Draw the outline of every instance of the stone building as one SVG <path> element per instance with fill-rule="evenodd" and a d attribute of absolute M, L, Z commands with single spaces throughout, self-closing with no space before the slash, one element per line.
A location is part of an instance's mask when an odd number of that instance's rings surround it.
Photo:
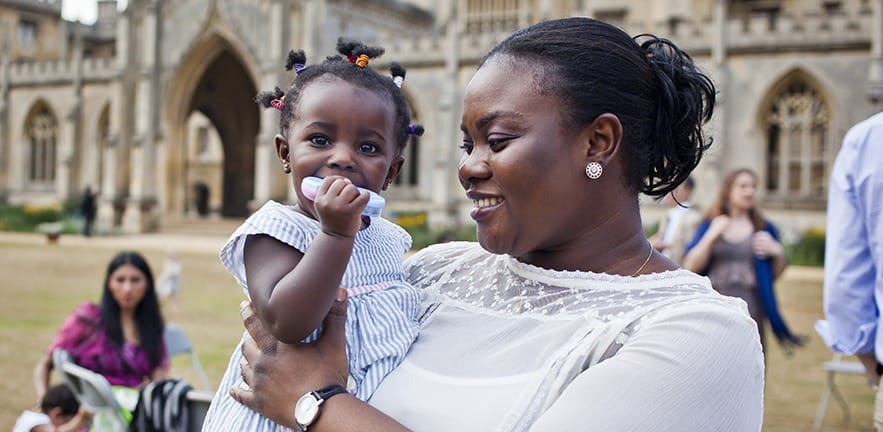
<path fill-rule="evenodd" d="M 389 212 L 425 211 L 432 226 L 466 222 L 469 207 L 454 173 L 460 156 L 458 128 L 463 89 L 483 54 L 513 30 L 544 19 L 579 15 L 592 16 L 621 26 L 632 34 L 650 32 L 672 39 L 689 52 L 713 78 L 721 91 L 716 114 L 708 130 L 717 142 L 696 173 L 700 203 L 710 201 L 722 176 L 730 169 L 747 165 L 761 174 L 761 202 L 774 219 L 794 230 L 823 225 L 827 175 L 847 127 L 877 111 L 883 94 L 883 0 L 366 0 L 129 0 L 124 8 L 114 0 L 98 0 L 98 20 L 88 25 L 61 19 L 61 0 L 0 0 L 2 59 L 0 66 L 0 198 L 7 203 L 50 203 L 77 197 L 87 185 L 100 190 L 99 229 L 135 232 L 155 230 L 165 221 L 200 215 L 241 217 L 268 199 L 287 200 L 294 196 L 274 154 L 273 137 L 278 131 L 278 113 L 257 108 L 252 99 L 259 90 L 287 84 L 293 77 L 281 67 L 289 48 L 303 48 L 312 60 L 331 54 L 338 34 L 385 46 L 388 52 L 372 66 L 382 67 L 394 59 L 410 69 L 404 88 L 417 121 L 425 125 L 428 133 L 408 147 L 405 173 L 387 193 Z"/>

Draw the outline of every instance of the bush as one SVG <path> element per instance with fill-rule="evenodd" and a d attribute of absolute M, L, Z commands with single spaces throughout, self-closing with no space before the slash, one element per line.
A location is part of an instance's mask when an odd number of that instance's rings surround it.
<path fill-rule="evenodd" d="M 798 241 L 792 244 L 785 245 L 785 254 L 789 263 L 794 265 L 813 266 L 823 266 L 825 253 L 825 232 L 820 229 L 810 229 L 803 233 Z"/>
<path fill-rule="evenodd" d="M 25 206 L 0 206 L 0 231 L 34 232 L 39 224 L 59 222 L 63 224 L 64 228 L 62 232 L 67 233 L 76 232 L 76 224 L 73 223 L 71 214 L 66 212 L 67 205 L 63 207 L 51 206 Z"/>
<path fill-rule="evenodd" d="M 412 237 L 412 250 L 419 250 L 427 246 L 438 243 L 448 241 L 476 241 L 475 227 L 470 225 L 462 226 L 431 230 L 425 226 L 409 227 L 405 228 Z"/>

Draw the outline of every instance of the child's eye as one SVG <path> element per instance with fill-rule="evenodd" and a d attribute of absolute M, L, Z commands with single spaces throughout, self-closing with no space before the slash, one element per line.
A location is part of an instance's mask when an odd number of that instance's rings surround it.
<path fill-rule="evenodd" d="M 465 154 L 471 154 L 472 150 L 473 150 L 474 144 L 470 142 L 466 141 L 463 141 L 459 148 L 463 150 Z"/>
<path fill-rule="evenodd" d="M 360 144 L 359 149 L 360 151 L 364 153 L 371 154 L 377 153 L 379 152 L 379 148 L 376 144 L 368 142 L 369 143 L 364 143 Z"/>
<path fill-rule="evenodd" d="M 320 135 L 314 135 L 310 137 L 309 136 L 309 141 L 315 145 L 324 146 L 328 145 L 330 142 L 327 137 Z"/>

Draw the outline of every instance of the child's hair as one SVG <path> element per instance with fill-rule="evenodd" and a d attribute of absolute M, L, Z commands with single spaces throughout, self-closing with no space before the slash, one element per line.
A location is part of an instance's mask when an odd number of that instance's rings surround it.
<path fill-rule="evenodd" d="M 80 404 L 73 393 L 67 385 L 63 384 L 58 384 L 49 388 L 41 400 L 40 407 L 43 413 L 47 413 L 52 409 L 57 407 L 61 409 L 61 415 L 68 416 L 73 416 L 78 412 Z"/>
<path fill-rule="evenodd" d="M 282 134 L 287 135 L 287 129 L 291 120 L 299 115 L 297 109 L 300 95 L 309 84 L 322 77 L 329 75 L 384 96 L 388 97 L 395 107 L 395 136 L 399 155 L 407 144 L 409 135 L 421 136 L 424 128 L 419 125 L 411 125 L 409 106 L 400 88 L 405 75 L 405 68 L 395 62 L 390 65 L 391 77 L 384 76 L 367 66 L 370 59 L 377 58 L 385 52 L 383 48 L 364 45 L 360 42 L 340 37 L 337 43 L 337 50 L 341 55 L 328 56 L 322 63 L 306 65 L 306 56 L 302 50 L 289 52 L 285 67 L 296 72 L 296 76 L 286 92 L 277 86 L 273 91 L 260 92 L 254 100 L 266 108 L 275 108 L 281 110 L 280 129 Z"/>

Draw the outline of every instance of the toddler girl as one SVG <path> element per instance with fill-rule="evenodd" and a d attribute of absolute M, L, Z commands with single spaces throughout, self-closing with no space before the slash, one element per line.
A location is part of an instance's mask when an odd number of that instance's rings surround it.
<path fill-rule="evenodd" d="M 349 391 L 362 400 L 368 400 L 383 377 L 397 366 L 418 334 L 419 292 L 405 282 L 401 262 L 412 241 L 403 229 L 381 217 L 362 216 L 371 192 L 385 190 L 398 175 L 404 160 L 401 154 L 411 134 L 422 135 L 422 127 L 411 125 L 407 103 L 400 89 L 405 70 L 394 63 L 392 79 L 367 67 L 369 60 L 382 54 L 384 50 L 341 38 L 337 47 L 342 56 L 331 56 L 322 63 L 307 66 L 304 52 L 290 52 L 286 66 L 298 74 L 285 94 L 279 88 L 257 95 L 260 104 L 281 110 L 280 134 L 275 137 L 275 147 L 284 172 L 289 175 L 297 196 L 296 206 L 286 206 L 271 200 L 238 227 L 221 251 L 221 261 L 246 290 L 259 318 L 278 340 L 289 343 L 315 339 L 340 287 L 346 288 L 349 296 L 346 332 L 351 385 Z M 231 387 L 243 385 L 239 363 L 243 356 L 237 346 L 202 427 L 204 431 L 276 431 L 280 426 L 234 401 L 229 394 Z M 300 186 L 306 177 L 324 178 L 315 194 L 306 195 Z"/>

